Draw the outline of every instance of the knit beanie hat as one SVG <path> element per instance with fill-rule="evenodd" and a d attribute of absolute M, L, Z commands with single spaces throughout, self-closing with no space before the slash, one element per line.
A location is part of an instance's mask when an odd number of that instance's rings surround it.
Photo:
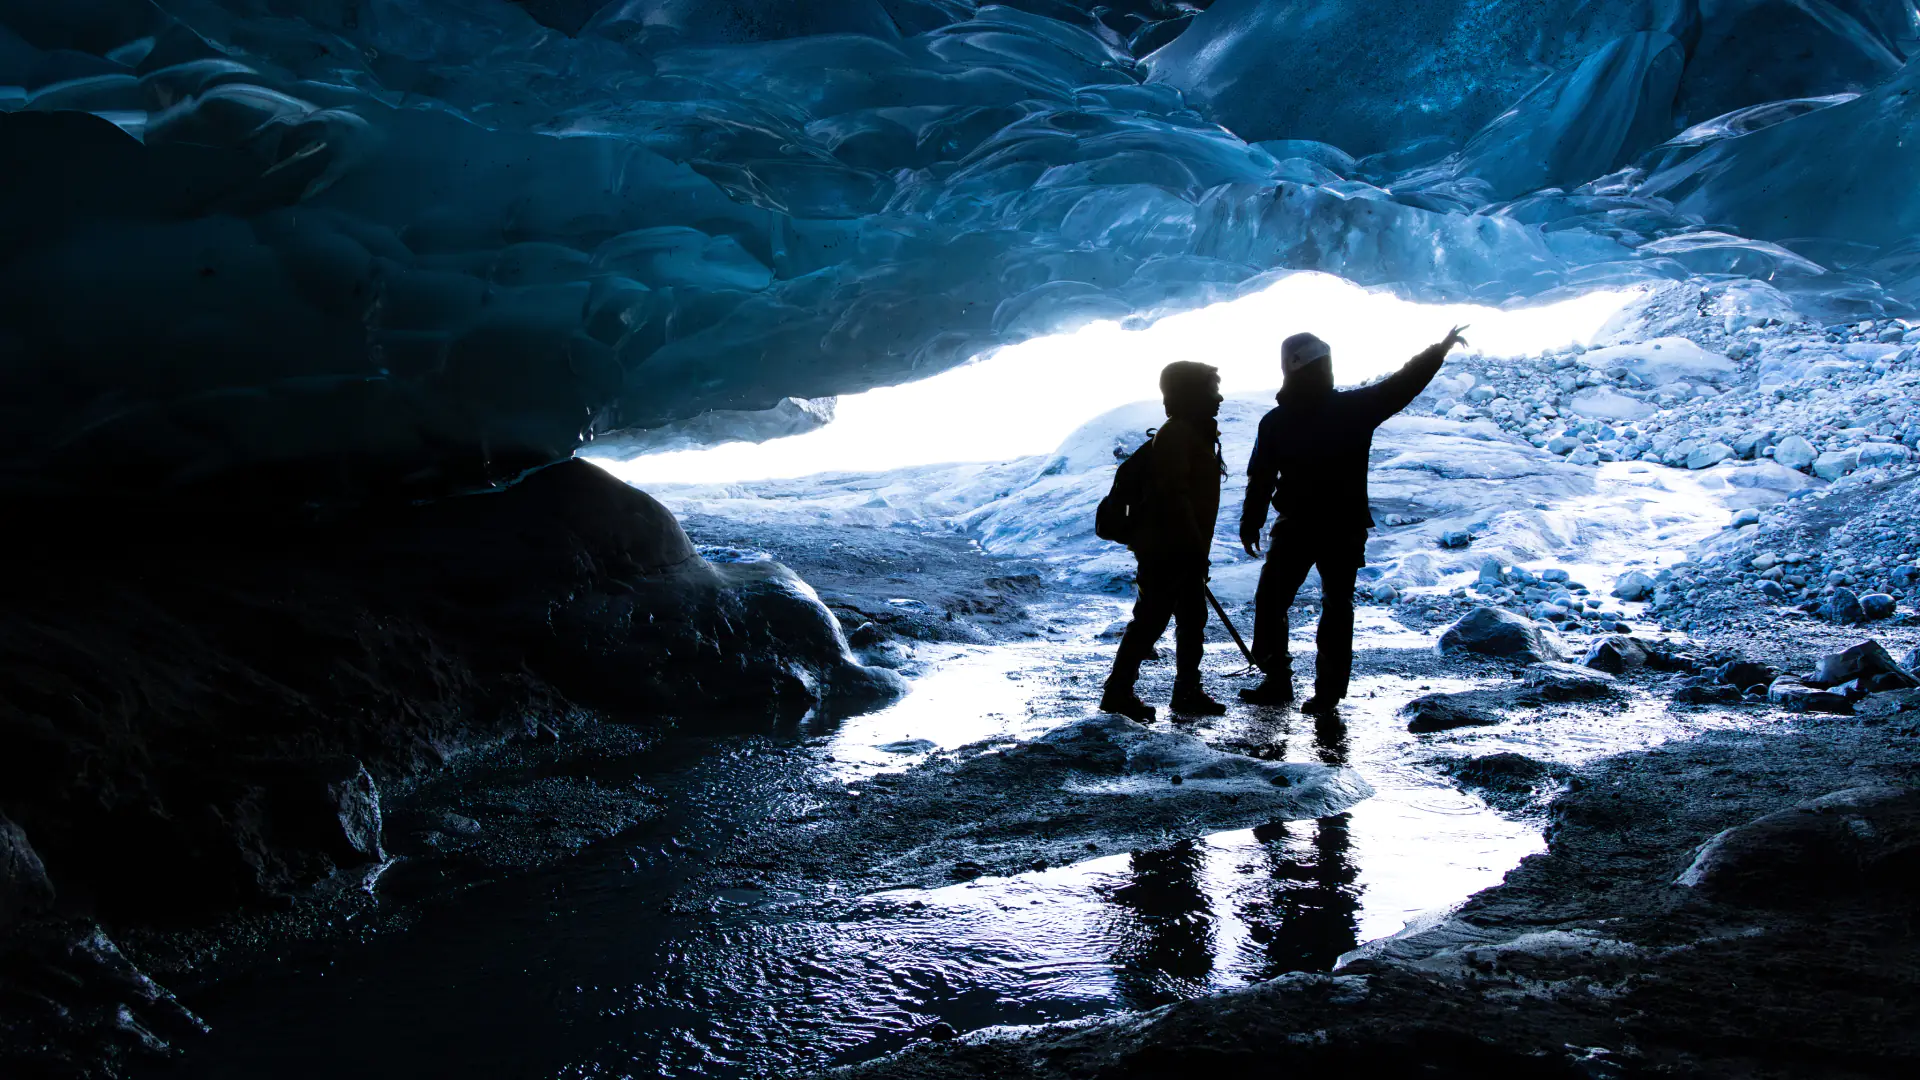
<path fill-rule="evenodd" d="M 1290 375 L 1300 369 L 1330 357 L 1330 346 L 1313 334 L 1304 332 L 1292 335 L 1283 341 L 1282 350 L 1283 375 Z"/>

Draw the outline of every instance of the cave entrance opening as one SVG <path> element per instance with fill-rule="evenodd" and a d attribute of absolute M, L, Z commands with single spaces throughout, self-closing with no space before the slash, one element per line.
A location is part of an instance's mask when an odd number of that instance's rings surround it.
<path fill-rule="evenodd" d="M 805 433 L 759 442 L 734 442 L 613 459 L 586 451 L 585 456 L 634 484 L 737 483 L 839 472 L 870 473 L 945 463 L 1006 461 L 1051 452 L 1077 428 L 1113 408 L 1157 397 L 1157 371 L 1173 359 L 1198 359 L 1220 368 L 1223 392 L 1234 396 L 1278 387 L 1280 341 L 1293 332 L 1310 329 L 1334 346 L 1337 375 L 1343 384 L 1359 384 L 1387 373 L 1456 324 L 1467 324 L 1470 346 L 1486 356 L 1519 357 L 1590 342 L 1640 293 L 1638 289 L 1597 290 L 1549 303 L 1512 307 L 1415 303 L 1323 273 L 1297 273 L 1249 295 L 1159 319 L 1138 330 L 1108 320 L 995 349 L 963 365 L 918 381 L 840 397 L 832 422 Z"/>

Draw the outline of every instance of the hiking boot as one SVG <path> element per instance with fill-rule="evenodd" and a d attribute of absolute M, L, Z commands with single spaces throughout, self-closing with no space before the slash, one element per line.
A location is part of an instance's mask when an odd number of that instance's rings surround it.
<path fill-rule="evenodd" d="M 1156 717 L 1155 709 L 1143 702 L 1131 688 L 1123 688 L 1109 685 L 1104 690 L 1099 706 L 1102 712 L 1119 714 L 1142 724 L 1151 723 Z"/>
<path fill-rule="evenodd" d="M 1278 707 L 1290 704 L 1294 699 L 1294 693 L 1291 677 L 1286 675 L 1268 675 L 1257 687 L 1239 690 L 1239 698 L 1245 703 L 1259 706 Z"/>
<path fill-rule="evenodd" d="M 1174 714 L 1193 716 L 1220 716 L 1226 713 L 1226 706 L 1205 693 L 1197 681 L 1189 684 L 1176 684 L 1169 707 Z"/>
<path fill-rule="evenodd" d="M 1300 706 L 1300 711 L 1305 714 L 1313 716 L 1331 718 L 1338 718 L 1338 706 L 1341 699 L 1316 693 Z"/>

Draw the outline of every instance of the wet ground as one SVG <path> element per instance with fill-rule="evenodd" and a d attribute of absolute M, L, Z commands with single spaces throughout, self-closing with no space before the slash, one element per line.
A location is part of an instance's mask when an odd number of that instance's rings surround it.
<path fill-rule="evenodd" d="M 390 870 L 354 917 L 395 927 L 360 941 L 292 947 L 201 986 L 173 981 L 214 1032 L 162 1076 L 778 1076 L 874 1058 L 928 1036 L 1161 1005 L 1298 971 L 1324 971 L 1357 945 L 1445 913 L 1538 851 L 1551 783 L 1495 807 L 1448 777 L 1461 760 L 1508 751 L 1563 767 L 1708 731 L 1763 723 L 1752 713 L 1674 712 L 1637 690 L 1625 704 L 1525 710 L 1498 726 L 1410 736 L 1398 707 L 1424 693 L 1512 682 L 1499 664 L 1439 661 L 1429 632 L 1407 630 L 1374 608 L 1363 621 L 1355 692 L 1340 724 L 1238 705 L 1217 721 L 1176 726 L 1223 750 L 1266 761 L 1349 768 L 1375 793 L 1328 816 L 1308 816 L 1312 802 L 1270 801 L 1128 777 L 1107 787 L 1005 783 L 1039 735 L 1090 716 L 1112 647 L 1098 637 L 1125 609 L 1113 596 L 1036 595 L 1018 579 L 1021 604 L 987 608 L 998 642 L 969 644 L 970 632 L 883 636 L 913 691 L 882 712 L 732 735 L 606 735 L 585 754 L 561 746 L 507 771 L 602 792 L 639 792 L 654 812 L 606 837 L 546 815 L 547 832 L 575 830 L 573 853 L 526 873 L 466 874 L 426 841 Z M 847 623 L 880 606 L 927 615 L 898 621 L 901 630 L 950 624 L 954 592 L 918 601 L 909 569 L 858 588 L 859 574 L 821 590 Z M 452 820 L 485 829 L 489 805 L 457 778 L 396 811 L 395 821 Z M 1171 673 L 1164 662 L 1149 666 L 1142 694 L 1164 702 Z M 1240 666 L 1232 644 L 1212 644 L 1207 665 L 1216 674 Z M 835 560 L 843 542 L 822 535 L 804 541 Z M 1240 680 L 1213 677 L 1215 695 L 1229 698 Z"/>

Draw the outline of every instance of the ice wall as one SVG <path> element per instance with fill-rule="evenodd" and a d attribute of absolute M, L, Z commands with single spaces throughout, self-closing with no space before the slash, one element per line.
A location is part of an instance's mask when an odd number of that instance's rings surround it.
<path fill-rule="evenodd" d="M 1099 319 L 1149 315 L 1235 294 L 1277 271 L 1314 268 L 1421 297 L 1508 301 L 1568 287 L 1701 273 L 1743 273 L 1821 292 L 1836 266 L 1904 235 L 1912 202 L 1895 180 L 1815 212 L 1810 195 L 1895 139 L 1914 106 L 1892 81 L 1915 39 L 1912 5 L 1884 0 L 1344 3 L 1025 0 L 981 7 L 967 0 L 62 0 L 0 0 L 0 483 L 151 487 L 267 478 L 314 496 L 464 488 L 560 457 L 595 435 L 659 427 L 715 410 L 748 413 L 927 375 L 994 345 Z M 1836 256 L 1793 249 L 1809 234 L 1776 228 L 1778 189 L 1740 180 L 1770 156 L 1798 155 L 1792 211 L 1851 246 Z M 1681 147 L 1658 147 L 1705 107 L 1756 106 Z M 1870 281 L 1820 294 L 1866 308 L 1893 302 Z M 1775 84 L 1816 103 L 1775 107 L 1751 97 Z"/>

